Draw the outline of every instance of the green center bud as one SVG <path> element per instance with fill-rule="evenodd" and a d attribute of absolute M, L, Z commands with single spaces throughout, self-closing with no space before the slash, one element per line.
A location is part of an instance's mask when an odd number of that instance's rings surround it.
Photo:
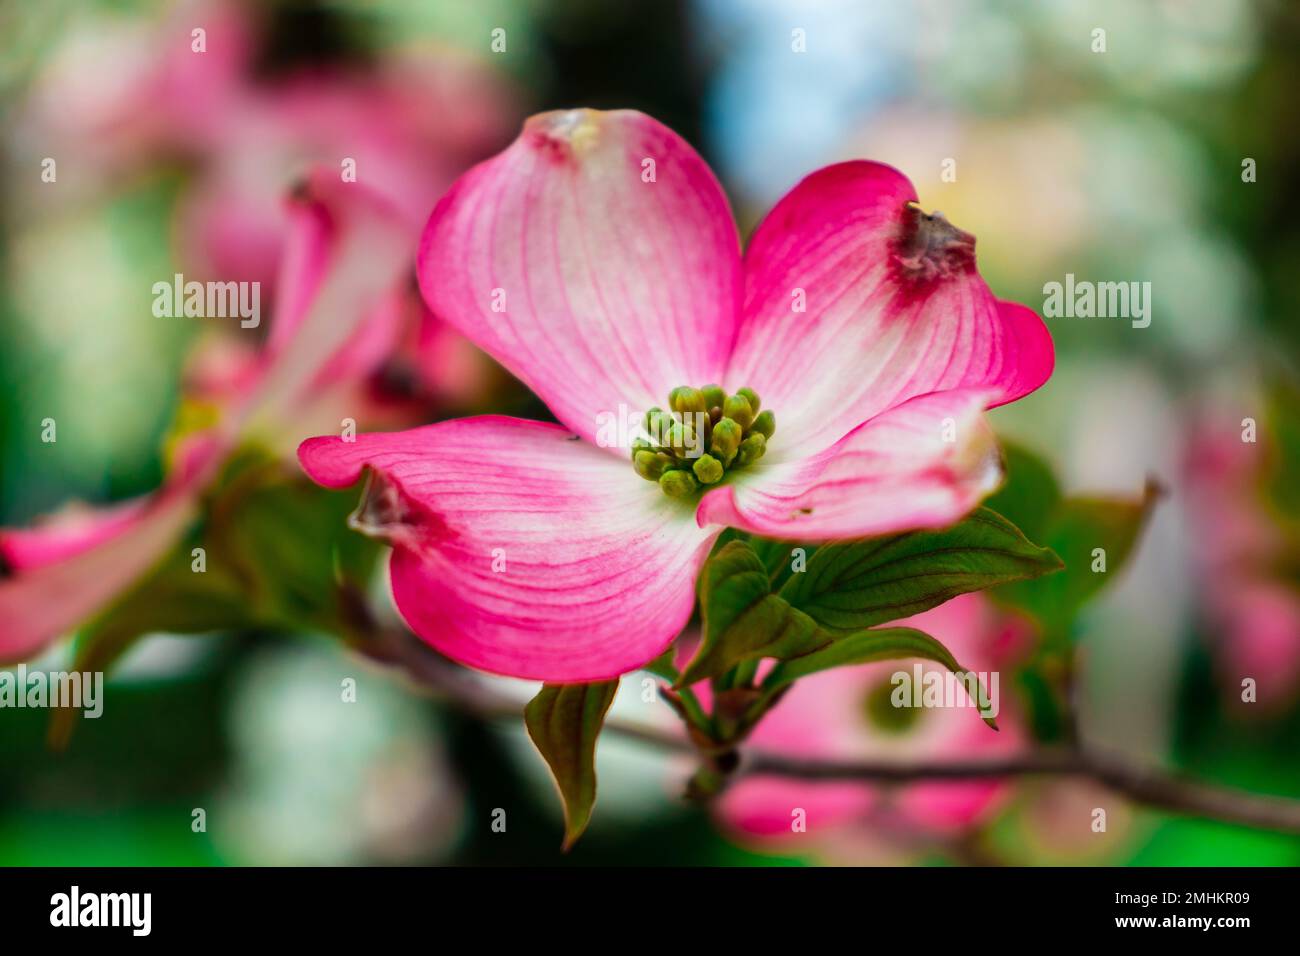
<path fill-rule="evenodd" d="M 762 457 L 766 450 L 766 440 L 762 434 L 756 431 L 747 435 L 741 444 L 736 459 L 737 466 L 744 467 Z"/>
<path fill-rule="evenodd" d="M 692 432 L 689 425 L 674 420 L 663 436 L 664 446 L 678 456 L 683 455 L 690 445 L 692 440 Z"/>
<path fill-rule="evenodd" d="M 701 390 L 704 395 L 707 407 L 710 411 L 715 408 L 721 409 L 726 397 L 725 391 L 719 386 L 715 384 L 705 385 Z"/>
<path fill-rule="evenodd" d="M 632 446 L 633 467 L 646 480 L 656 481 L 667 496 L 686 499 L 696 496 L 702 488 L 723 482 L 731 471 L 750 465 L 761 458 L 775 430 L 775 416 L 770 409 L 759 413 L 760 399 L 754 389 L 744 388 L 729 396 L 717 385 L 711 384 L 699 389 L 685 386 L 675 388 L 669 393 L 668 411 L 655 407 L 646 412 L 644 423 L 647 436 L 634 439 Z"/>
<path fill-rule="evenodd" d="M 658 480 L 660 487 L 669 497 L 678 498 L 687 498 L 693 496 L 700 486 L 689 471 L 675 469 L 663 473 Z"/>
<path fill-rule="evenodd" d="M 714 484 L 721 480 L 724 473 L 724 468 L 721 462 L 708 453 L 695 460 L 693 467 L 693 471 L 697 479 L 704 485 Z"/>
<path fill-rule="evenodd" d="M 722 418 L 712 429 L 710 452 L 721 460 L 723 464 L 729 466 L 732 462 L 736 455 L 744 436 L 743 428 L 735 421 L 729 418 Z"/>
<path fill-rule="evenodd" d="M 675 389 L 670 393 L 669 400 L 670 406 L 674 412 L 684 415 L 707 412 L 707 408 L 705 394 L 700 390 L 688 387 L 680 387 Z"/>
<path fill-rule="evenodd" d="M 642 450 L 635 453 L 634 466 L 637 473 L 648 480 L 658 481 L 664 472 L 676 464 L 675 459 L 668 455 L 660 452 Z"/>
<path fill-rule="evenodd" d="M 668 423 L 663 420 L 672 418 L 665 414 L 660 408 L 654 407 L 647 411 L 643 422 L 645 430 L 652 436 L 657 436 L 662 434 Z"/>
<path fill-rule="evenodd" d="M 723 406 L 723 415 L 737 422 L 743 429 L 748 429 L 754 420 L 754 412 L 748 400 L 740 394 L 736 394 L 727 398 Z"/>

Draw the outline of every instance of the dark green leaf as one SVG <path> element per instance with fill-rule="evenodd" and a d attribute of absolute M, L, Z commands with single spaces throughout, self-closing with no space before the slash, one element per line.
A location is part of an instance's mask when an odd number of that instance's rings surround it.
<path fill-rule="evenodd" d="M 705 564 L 700 587 L 703 616 L 703 635 L 700 647 L 677 683 L 678 688 L 706 678 L 720 677 L 736 664 L 764 657 L 782 659 L 807 653 L 827 642 L 828 636 L 820 633 L 811 619 L 771 593 L 767 567 L 747 542 L 734 539 Z"/>
<path fill-rule="evenodd" d="M 1030 541 L 1045 542 L 1048 524 L 1061 502 L 1061 491 L 1051 468 L 1043 459 L 1021 446 L 1003 441 L 1003 458 L 1006 471 L 1006 480 L 1000 489 L 984 503 L 986 507 L 1000 514 L 1015 525 Z"/>
<path fill-rule="evenodd" d="M 886 660 L 919 659 L 935 661 L 960 676 L 967 672 L 941 642 L 919 630 L 908 628 L 883 628 L 862 631 L 840 638 L 818 650 L 801 657 L 780 663 L 772 670 L 762 684 L 765 699 L 769 698 L 787 685 L 799 678 L 838 667 L 864 664 Z M 991 717 L 983 717 L 990 727 L 997 729 L 996 721 Z"/>
<path fill-rule="evenodd" d="M 764 538 L 728 527 L 720 534 L 711 551 L 710 557 L 715 556 L 733 541 L 746 542 L 763 563 L 768 572 L 772 589 L 777 592 L 798 566 L 801 572 L 807 561 L 817 549 L 818 545 L 796 541 Z M 803 551 L 800 556 L 797 551 Z"/>
<path fill-rule="evenodd" d="M 643 666 L 646 671 L 670 682 L 674 682 L 678 676 L 678 672 L 675 663 L 675 643 L 667 648 L 663 653 Z"/>
<path fill-rule="evenodd" d="M 1028 541 L 1015 526 L 993 511 L 981 508 L 951 528 L 822 545 L 809 561 L 806 573 L 792 575 L 779 595 L 819 625 L 837 633 L 848 633 L 907 617 L 936 606 L 960 594 L 1060 570 L 1062 563 L 1055 554 Z"/>
<path fill-rule="evenodd" d="M 802 573 L 810 559 L 817 549 L 816 545 L 804 544 L 794 541 L 779 540 L 756 537 L 749 537 L 749 544 L 767 569 L 771 586 L 777 592 L 794 573 Z"/>
<path fill-rule="evenodd" d="M 1054 633 L 1066 633 L 1081 606 L 1117 576 L 1133 551 L 1141 531 L 1160 492 L 1156 485 L 1149 483 L 1141 499 L 1086 497 L 1069 498 L 1062 501 L 1048 523 L 1044 540 L 1066 563 L 1066 572 L 1032 584 L 1017 582 L 996 590 L 993 595 L 1002 602 L 1029 612 Z M 1102 561 L 1097 549 L 1104 552 L 1104 570 L 1100 570 Z"/>
<path fill-rule="evenodd" d="M 585 830 L 589 822 L 596 797 L 595 745 L 606 714 L 614 698 L 618 685 L 617 680 L 586 684 L 546 685 L 525 707 L 525 722 L 528 734 L 550 768 L 563 801 L 565 820 L 564 850 L 569 849 Z"/>

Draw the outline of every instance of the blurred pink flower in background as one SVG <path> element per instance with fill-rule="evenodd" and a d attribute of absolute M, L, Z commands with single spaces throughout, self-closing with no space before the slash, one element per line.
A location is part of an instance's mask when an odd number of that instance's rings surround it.
<path fill-rule="evenodd" d="M 208 2 L 183 6 L 160 29 L 116 35 L 91 49 L 121 53 L 125 71 L 102 90 L 60 58 L 33 86 L 26 115 L 39 118 L 42 142 L 61 143 L 60 154 L 84 154 L 105 184 L 180 160 L 186 173 L 177 209 L 177 268 L 186 281 L 260 282 L 262 307 L 273 316 L 266 330 L 233 328 L 202 336 L 187 365 L 182 403 L 200 412 L 187 424 L 165 485 L 152 495 L 104 509 L 75 508 L 25 529 L 0 529 L 0 620 L 0 661 L 27 658 L 110 603 L 171 549 L 197 515 L 200 495 L 236 443 L 250 438 L 287 453 L 308 435 L 339 430 L 347 418 L 371 427 L 401 427 L 429 420 L 438 403 L 473 403 L 490 381 L 491 363 L 461 336 L 433 318 L 417 293 L 413 269 L 419 231 L 439 195 L 468 163 L 496 145 L 512 121 L 503 87 L 487 72 L 445 50 L 417 58 L 389 57 L 373 68 L 322 67 L 278 77 L 254 75 L 259 24 L 246 4 Z M 193 49 L 197 28 L 205 30 L 202 52 Z"/>
<path fill-rule="evenodd" d="M 416 294 L 410 269 L 409 230 L 393 205 L 361 183 L 343 183 L 333 169 L 317 167 L 301 181 L 285 204 L 289 225 L 276 282 L 278 292 L 266 340 L 241 352 L 219 348 L 208 361 L 201 350 L 191 376 L 200 397 L 234 412 L 242 426 L 286 452 L 314 430 L 343 427 L 341 418 L 384 421 L 385 408 L 374 380 L 411 334 L 408 326 L 429 320 Z M 407 409 L 406 420 L 421 418 L 413 409 Z"/>
<path fill-rule="evenodd" d="M 34 86 L 26 114 L 35 125 L 31 137 L 95 159 L 88 167 L 111 181 L 178 164 L 185 172 L 174 224 L 177 266 L 188 280 L 261 282 L 263 304 L 275 301 L 285 247 L 296 225 L 296 205 L 283 199 L 312 168 L 343 181 L 345 174 L 388 206 L 393 230 L 404 230 L 411 273 L 419 232 L 438 198 L 464 168 L 503 144 L 516 119 L 510 92 L 494 72 L 448 47 L 399 50 L 370 64 L 323 64 L 267 75 L 257 63 L 265 11 L 228 0 L 205 0 L 180 6 L 165 21 L 94 45 L 99 54 L 129 66 L 104 92 L 87 83 L 84 62 L 56 63 Z M 488 385 L 491 364 L 457 334 L 434 319 L 415 296 L 399 305 L 408 314 L 397 334 L 405 386 L 442 401 L 466 401 Z M 240 351 L 227 345 L 215 347 L 217 368 Z M 204 30 L 202 53 L 194 50 L 196 29 Z M 205 366 L 195 372 L 202 380 L 213 370 Z"/>
<path fill-rule="evenodd" d="M 198 266 L 224 278 L 273 281 L 267 265 L 275 262 L 288 225 L 279 201 L 285 186 L 308 164 L 326 164 L 341 172 L 345 161 L 354 166 L 356 178 L 389 201 L 408 228 L 413 242 L 438 197 L 465 166 L 501 143 L 509 113 L 493 77 L 462 62 L 433 58 L 415 63 L 387 61 L 381 72 L 353 74 L 334 69 L 295 75 L 240 90 L 223 112 L 209 117 L 213 127 L 195 141 L 180 141 L 174 145 L 199 152 L 202 173 L 182 203 L 179 225 L 182 248 Z"/>
<path fill-rule="evenodd" d="M 913 672 L 913 661 L 898 661 L 839 668 L 800 679 L 747 738 L 756 751 L 794 757 L 836 760 L 877 760 L 888 763 L 996 760 L 1020 752 L 1026 740 L 1011 700 L 1010 674 L 1003 672 L 1028 648 L 1032 629 L 1025 621 L 999 610 L 983 594 L 962 595 L 939 607 L 897 623 L 925 631 L 947 646 L 964 667 L 979 672 L 999 672 L 997 732 L 983 723 L 975 706 L 890 709 L 891 674 Z M 902 831 L 915 830 L 932 835 L 951 835 L 989 818 L 1010 786 L 1000 781 L 930 782 L 893 786 L 863 783 L 752 776 L 742 778 L 725 791 L 715 806 L 720 821 L 742 841 L 798 852 L 805 841 L 822 853 L 854 831 L 888 824 Z M 807 833 L 794 831 L 797 810 L 802 810 Z M 946 673 L 941 666 L 925 662 L 923 672 Z M 707 700 L 707 685 L 695 688 Z"/>
<path fill-rule="evenodd" d="M 1268 450 L 1266 433 L 1261 429 L 1257 442 L 1242 441 L 1243 425 L 1206 413 L 1194 419 L 1187 452 L 1186 485 L 1194 531 L 1194 563 L 1200 582 L 1199 591 L 1211 630 L 1209 635 L 1225 697 L 1233 712 L 1243 716 L 1253 708 L 1265 713 L 1285 710 L 1300 691 L 1300 595 L 1294 585 L 1281 580 L 1278 569 L 1291 546 L 1279 521 L 1271 514 L 1263 494 L 1264 463 Z M 1257 686 L 1257 703 L 1242 702 L 1242 680 L 1252 678 Z"/>
<path fill-rule="evenodd" d="M 76 507 L 24 529 L 0 529 L 0 558 L 8 575 L 0 578 L 0 618 L 7 623 L 0 637 L 0 661 L 27 658 L 104 607 L 162 558 L 176 543 L 198 513 L 199 497 L 228 453 L 243 438 L 253 436 L 278 448 L 289 448 L 327 421 L 338 428 L 338 415 L 364 412 L 367 380 L 396 342 L 395 316 L 412 287 L 403 259 L 410 254 L 405 229 L 394 228 L 392 212 L 358 184 L 342 184 L 331 171 L 310 175 L 291 201 L 293 229 L 282 260 L 279 281 L 282 290 L 264 347 L 222 352 L 220 374 L 210 368 L 198 391 L 187 398 L 210 407 L 212 418 L 179 439 L 167 480 L 157 492 L 131 502 L 98 509 Z"/>
<path fill-rule="evenodd" d="M 500 143 L 511 116 L 504 93 L 491 75 L 464 62 L 443 57 L 417 61 L 387 60 L 382 70 L 359 74 L 330 70 L 297 75 L 260 85 L 245 85 L 224 100 L 227 110 L 209 118 L 213 127 L 193 140 L 174 144 L 198 152 L 201 161 L 196 179 L 181 199 L 177 226 L 181 256 L 197 278 L 262 282 L 271 298 L 279 292 L 275 269 L 294 229 L 295 207 L 281 198 L 307 168 L 317 167 L 317 179 L 353 177 L 385 207 L 392 235 L 400 235 L 411 282 L 388 302 L 391 337 L 382 360 L 400 352 L 402 370 L 425 395 L 452 401 L 471 399 L 487 382 L 490 366 L 480 353 L 430 314 L 414 291 L 414 253 L 421 227 L 438 198 L 462 169 Z M 349 361 L 366 361 L 368 356 L 355 355 Z"/>

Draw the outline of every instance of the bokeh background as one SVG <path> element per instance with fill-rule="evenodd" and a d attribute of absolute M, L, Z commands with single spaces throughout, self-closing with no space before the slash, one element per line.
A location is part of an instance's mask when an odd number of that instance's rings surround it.
<path fill-rule="evenodd" d="M 998 295 L 1040 308 L 1051 280 L 1150 281 L 1154 299 L 1149 329 L 1120 320 L 1050 319 L 1059 367 L 1047 389 L 992 416 L 998 431 L 1049 460 L 1067 492 L 1136 496 L 1152 476 L 1166 491 L 1122 577 L 1086 610 L 1076 633 L 1086 664 L 1078 706 L 1090 740 L 1231 785 L 1300 797 L 1300 643 L 1294 501 L 1294 375 L 1300 311 L 1300 8 L 1287 0 L 627 0 L 481 0 L 168 3 L 87 1 L 4 5 L 0 163 L 0 525 L 23 525 L 71 500 L 106 504 L 156 488 L 187 355 L 201 331 L 194 320 L 154 318 L 147 290 L 176 272 L 257 278 L 274 252 L 274 202 L 309 160 L 360 154 L 402 158 L 389 180 L 416 170 L 405 201 L 427 208 L 456 173 L 506 143 L 528 113 L 560 107 L 641 108 L 682 133 L 714 165 L 745 233 L 800 176 L 830 162 L 862 156 L 895 164 L 915 181 L 922 202 L 978 236 L 981 270 Z M 1169 864 L 1300 864 L 1300 840 L 1126 807 L 1078 782 L 1022 781 L 962 832 L 900 836 L 865 821 L 849 852 L 741 837 L 678 797 L 684 768 L 662 754 L 608 734 L 601 743 L 596 821 L 578 849 L 559 859 L 559 801 L 521 730 L 444 707 L 319 635 L 274 629 L 146 639 L 113 672 L 105 716 L 81 723 L 64 751 L 47 745 L 48 712 L 0 710 L 0 864 L 525 863 L 768 864 L 834 862 Z M 447 407 L 536 411 L 523 391 L 496 381 Z M 667 716 L 632 677 L 614 710 L 621 719 L 657 723 Z M 1239 673 L 1267 675 L 1267 700 L 1250 707 L 1236 699 Z M 204 76 L 186 59 L 193 25 L 210 29 Z M 1089 831 L 1087 807 L 1113 807 L 1106 834 Z M 407 100 L 393 119 L 374 104 L 397 88 Z M 40 182 L 44 156 L 59 157 L 58 185 Z M 234 245 L 209 242 L 220 228 L 251 230 Z M 38 442 L 45 416 L 59 420 L 58 444 Z M 358 680 L 357 703 L 339 706 L 344 677 Z M 1242 419 L 1258 421 L 1259 444 L 1241 443 Z M 207 831 L 192 832 L 192 809 L 207 810 Z M 507 833 L 491 829 L 495 809 L 507 809 Z"/>

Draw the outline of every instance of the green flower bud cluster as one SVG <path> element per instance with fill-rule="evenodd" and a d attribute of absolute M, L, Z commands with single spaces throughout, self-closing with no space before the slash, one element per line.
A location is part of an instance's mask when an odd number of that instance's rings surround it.
<path fill-rule="evenodd" d="M 658 483 L 665 494 L 675 498 L 692 498 L 704 487 L 719 484 L 730 471 L 748 466 L 762 456 L 775 430 L 775 416 L 771 410 L 761 410 L 760 396 L 751 388 L 742 388 L 730 396 L 719 386 L 710 384 L 698 389 L 684 386 L 673 389 L 669 394 L 668 409 L 653 408 L 645 414 L 644 426 L 649 437 L 634 440 L 632 451 L 633 466 L 639 476 Z"/>

